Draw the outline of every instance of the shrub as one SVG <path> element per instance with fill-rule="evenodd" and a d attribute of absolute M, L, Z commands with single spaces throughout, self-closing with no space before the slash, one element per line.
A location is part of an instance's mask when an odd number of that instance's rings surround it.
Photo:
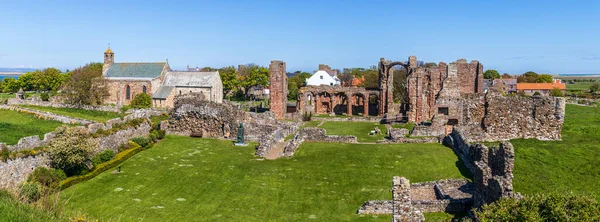
<path fill-rule="evenodd" d="M 152 105 L 152 99 L 148 94 L 144 93 L 140 93 L 135 96 L 131 103 L 131 106 L 134 108 L 150 108 Z"/>
<path fill-rule="evenodd" d="M 304 121 L 311 121 L 312 115 L 312 113 L 304 113 L 302 119 Z"/>
<path fill-rule="evenodd" d="M 149 145 L 151 141 L 149 137 L 134 137 L 136 138 L 132 138 L 131 141 L 132 141 L 141 146 L 141 147 L 145 147 Z"/>
<path fill-rule="evenodd" d="M 151 140 L 156 142 L 158 139 L 158 132 L 156 130 L 152 130 L 149 135 L 149 136 Z"/>
<path fill-rule="evenodd" d="M 74 175 L 86 170 L 90 167 L 93 150 L 99 147 L 98 141 L 90 139 L 88 137 L 87 129 L 83 127 L 74 127 L 70 128 L 62 126 L 57 129 L 56 138 L 49 143 L 48 150 L 50 161 L 50 165 L 54 168 L 63 170 L 68 175 Z"/>
<path fill-rule="evenodd" d="M 35 182 L 47 187 L 53 187 L 59 183 L 62 180 L 66 178 L 66 174 L 61 170 L 55 169 L 51 169 L 44 167 L 36 167 L 32 173 L 27 177 L 27 182 Z"/>
<path fill-rule="evenodd" d="M 555 97 L 563 97 L 564 95 L 563 96 L 563 91 L 561 89 L 557 88 L 553 88 L 551 91 L 551 95 Z"/>
<path fill-rule="evenodd" d="M 158 136 L 156 137 L 160 140 L 161 140 L 165 137 L 166 133 L 166 131 L 164 130 L 157 130 Z"/>
<path fill-rule="evenodd" d="M 41 196 L 41 188 L 39 183 L 35 182 L 25 182 L 20 185 L 19 190 L 19 195 L 21 199 L 29 203 L 31 203 L 37 201 Z"/>
<path fill-rule="evenodd" d="M 5 161 L 9 159 L 10 157 L 10 152 L 6 146 L 3 146 L 1 150 L 0 151 L 0 159 L 3 161 Z"/>
<path fill-rule="evenodd" d="M 95 166 L 108 161 L 112 159 L 114 156 L 115 155 L 113 150 L 106 150 L 102 152 L 97 154 L 92 160 Z"/>
<path fill-rule="evenodd" d="M 533 96 L 537 96 L 542 95 L 540 93 L 536 91 L 533 95 Z"/>
<path fill-rule="evenodd" d="M 132 144 L 132 148 L 117 154 L 114 159 L 111 160 L 104 163 L 99 164 L 93 171 L 83 175 L 73 176 L 66 179 L 60 182 L 59 186 L 61 190 L 65 189 L 73 185 L 90 179 L 109 169 L 115 167 L 124 161 L 128 159 L 137 153 L 144 149 L 138 145 L 134 143 L 129 143 Z"/>
<path fill-rule="evenodd" d="M 49 95 L 47 92 L 42 92 L 44 93 L 41 93 L 40 97 L 42 101 L 48 101 L 50 96 Z"/>
<path fill-rule="evenodd" d="M 526 197 L 520 200 L 509 198 L 500 200 L 492 204 L 483 206 L 481 210 L 475 212 L 476 218 L 480 221 L 484 222 L 489 221 L 600 221 L 600 205 L 596 200 L 591 197 L 585 196 L 577 196 L 571 193 L 563 194 L 538 194 Z"/>

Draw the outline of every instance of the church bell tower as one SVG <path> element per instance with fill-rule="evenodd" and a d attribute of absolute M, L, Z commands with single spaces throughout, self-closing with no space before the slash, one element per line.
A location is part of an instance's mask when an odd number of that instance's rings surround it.
<path fill-rule="evenodd" d="M 114 53 L 111 49 L 110 46 L 110 44 L 107 49 L 104 53 L 104 60 L 103 71 L 103 75 L 108 69 L 113 62 L 114 64 Z"/>

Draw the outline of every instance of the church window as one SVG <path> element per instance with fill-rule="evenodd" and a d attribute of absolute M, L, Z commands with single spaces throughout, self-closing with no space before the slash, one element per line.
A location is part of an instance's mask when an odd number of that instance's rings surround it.
<path fill-rule="evenodd" d="M 130 87 L 128 84 L 126 87 L 126 98 L 128 101 L 131 97 Z"/>
<path fill-rule="evenodd" d="M 144 94 L 147 92 L 147 89 L 145 85 L 144 84 L 142 89 Z"/>

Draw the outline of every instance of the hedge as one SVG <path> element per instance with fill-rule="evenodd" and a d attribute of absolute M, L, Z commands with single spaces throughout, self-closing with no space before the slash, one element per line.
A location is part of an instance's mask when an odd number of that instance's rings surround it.
<path fill-rule="evenodd" d="M 66 179 L 60 182 L 59 186 L 61 190 L 63 190 L 78 183 L 88 180 L 100 174 L 101 173 L 118 165 L 144 149 L 144 148 L 137 146 L 130 149 L 125 150 L 119 153 L 111 160 L 100 164 L 95 167 L 93 171 L 88 173 L 84 175 L 73 176 Z"/>

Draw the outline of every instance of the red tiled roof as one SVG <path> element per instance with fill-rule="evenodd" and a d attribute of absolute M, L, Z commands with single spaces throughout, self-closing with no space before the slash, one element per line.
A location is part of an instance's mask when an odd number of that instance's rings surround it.
<path fill-rule="evenodd" d="M 555 82 L 553 83 L 517 83 L 517 90 L 552 90 L 553 88 L 557 88 L 565 91 L 566 87 L 565 83 Z"/>

